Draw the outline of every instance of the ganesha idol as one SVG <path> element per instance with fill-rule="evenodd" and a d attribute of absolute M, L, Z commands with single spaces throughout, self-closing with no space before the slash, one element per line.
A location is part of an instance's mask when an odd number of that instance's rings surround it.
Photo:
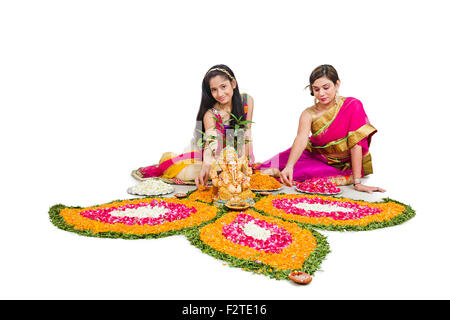
<path fill-rule="evenodd" d="M 252 169 L 248 165 L 248 160 L 246 156 L 239 157 L 235 149 L 231 146 L 228 146 L 223 149 L 220 155 L 213 164 L 210 171 L 210 175 L 213 185 L 217 191 L 217 202 L 238 202 L 253 199 L 254 195 L 250 189 L 250 177 L 252 173 Z"/>

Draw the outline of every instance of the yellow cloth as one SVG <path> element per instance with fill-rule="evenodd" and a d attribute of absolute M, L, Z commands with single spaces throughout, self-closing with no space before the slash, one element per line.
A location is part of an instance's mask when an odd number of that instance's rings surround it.
<path fill-rule="evenodd" d="M 164 172 L 162 176 L 164 178 L 174 178 L 185 168 L 192 164 L 197 163 L 199 162 L 194 159 L 189 159 L 178 162 L 172 165 L 167 169 Z M 163 162 L 171 159 L 178 156 L 178 154 L 171 152 L 165 152 L 162 156 L 159 162 L 160 164 Z"/>

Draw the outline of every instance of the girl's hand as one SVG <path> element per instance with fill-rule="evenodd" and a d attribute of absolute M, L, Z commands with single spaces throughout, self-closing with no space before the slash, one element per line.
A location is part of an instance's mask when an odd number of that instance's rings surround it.
<path fill-rule="evenodd" d="M 287 186 L 292 187 L 293 177 L 293 167 L 289 166 L 287 166 L 281 171 L 280 176 L 281 182 Z"/>
<path fill-rule="evenodd" d="M 377 187 L 367 186 L 359 183 L 359 184 L 354 185 L 354 189 L 358 191 L 371 193 L 376 191 L 381 192 L 385 192 L 385 190 L 381 188 Z"/>
<path fill-rule="evenodd" d="M 255 158 L 253 153 L 250 153 L 249 158 L 248 164 L 251 166 L 255 163 Z"/>
<path fill-rule="evenodd" d="M 201 170 L 199 174 L 195 179 L 195 183 L 198 189 L 199 185 L 206 186 L 208 182 L 210 169 L 211 169 L 211 165 L 203 164 L 201 168 Z"/>

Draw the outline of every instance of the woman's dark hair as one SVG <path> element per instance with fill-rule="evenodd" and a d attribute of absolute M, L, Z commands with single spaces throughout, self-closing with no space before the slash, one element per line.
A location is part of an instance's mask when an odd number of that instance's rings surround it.
<path fill-rule="evenodd" d="M 340 80 L 338 74 L 336 70 L 333 66 L 325 64 L 317 67 L 313 70 L 310 76 L 309 81 L 309 85 L 306 87 L 309 87 L 311 95 L 314 96 L 313 90 L 312 87 L 313 83 L 318 79 L 324 76 L 330 80 L 336 85 L 337 81 Z"/>
<path fill-rule="evenodd" d="M 210 80 L 214 77 L 219 75 L 224 77 L 231 82 L 234 78 L 235 81 L 236 79 L 233 72 L 228 66 L 221 64 L 211 67 L 205 75 L 202 82 L 202 94 L 201 101 L 199 109 L 196 120 L 201 122 L 201 130 L 204 131 L 203 119 L 206 112 L 217 102 L 212 95 L 210 88 Z M 233 91 L 232 102 L 232 114 L 239 119 L 240 117 L 243 121 L 244 110 L 240 93 L 238 85 L 236 80 L 236 86 Z M 228 124 L 234 127 L 235 121 L 233 117 L 231 117 L 231 120 Z"/>

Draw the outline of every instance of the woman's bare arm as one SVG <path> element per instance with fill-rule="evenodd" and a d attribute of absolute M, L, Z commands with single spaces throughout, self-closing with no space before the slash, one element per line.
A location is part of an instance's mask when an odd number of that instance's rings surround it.
<path fill-rule="evenodd" d="M 195 178 L 195 182 L 197 186 L 202 185 L 207 185 L 209 176 L 209 172 L 212 164 L 214 160 L 214 156 L 213 151 L 208 143 L 203 152 L 203 157 L 202 166 L 199 175 Z M 212 130 L 211 129 L 215 130 L 215 120 L 210 112 L 206 112 L 203 119 L 203 124 L 205 129 L 205 133 Z M 210 144 L 217 144 L 217 140 Z"/>
<path fill-rule="evenodd" d="M 352 169 L 353 179 L 355 182 L 355 179 L 360 179 L 362 175 L 362 158 L 363 160 L 362 151 L 362 147 L 357 144 L 350 149 L 351 159 L 351 165 Z M 354 183 L 354 186 L 355 190 L 371 193 L 375 191 L 384 192 L 385 192 L 385 190 L 381 188 L 377 187 L 367 186 L 360 183 Z"/>
<path fill-rule="evenodd" d="M 300 157 L 305 149 L 307 145 L 309 136 L 311 130 L 312 116 L 306 109 L 301 115 L 299 120 L 299 124 L 298 128 L 297 135 L 292 146 L 291 150 L 286 167 L 282 171 L 280 175 L 281 181 L 285 184 L 291 187 L 293 180 L 293 167 Z"/>

